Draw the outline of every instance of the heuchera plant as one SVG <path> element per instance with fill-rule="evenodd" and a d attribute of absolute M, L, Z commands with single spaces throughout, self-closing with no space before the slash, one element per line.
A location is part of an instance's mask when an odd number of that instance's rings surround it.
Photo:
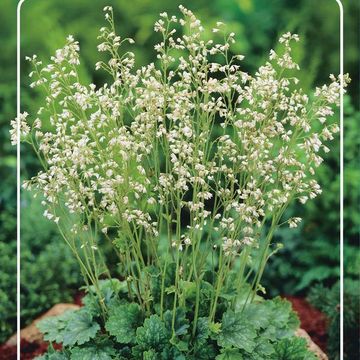
<path fill-rule="evenodd" d="M 181 19 L 163 12 L 154 29 L 161 37 L 161 42 L 155 46 L 157 61 L 136 70 L 134 53 L 121 51 L 122 44 L 135 42 L 117 35 L 111 6 L 104 8 L 108 26 L 100 29 L 98 51 L 108 53 L 108 60 L 98 62 L 95 67 L 109 73 L 113 81 L 100 87 L 82 84 L 78 76 L 79 44 L 70 35 L 64 48 L 58 50 L 45 67 L 36 57 L 28 58 L 33 66 L 31 87 L 41 86 L 47 94 L 35 120 L 29 123 L 25 112 L 12 124 L 20 126 L 21 140 L 32 145 L 43 167 L 37 175 L 24 183 L 24 188 L 37 190 L 44 195 L 45 216 L 56 223 L 62 236 L 78 260 L 87 290 L 83 309 L 41 321 L 39 326 L 48 341 L 64 344 L 61 354 L 50 349 L 46 359 L 313 359 L 303 340 L 293 336 L 298 323 L 289 303 L 280 299 L 264 300 L 257 294 L 262 291 L 261 280 L 267 260 L 279 248 L 272 241 L 275 230 L 285 224 L 295 228 L 301 218 L 285 218 L 285 211 L 292 201 L 306 202 L 322 192 L 314 174 L 322 161 L 321 153 L 330 151 L 325 144 L 339 130 L 336 125 L 328 126 L 325 119 L 333 114 L 332 105 L 339 102 L 340 80 L 331 75 L 331 83 L 318 88 L 311 97 L 304 93 L 293 74 L 299 68 L 292 56 L 291 43 L 299 41 L 298 35 L 287 33 L 280 38 L 281 51 L 271 50 L 269 60 L 252 76 L 241 70 L 242 55 L 229 56 L 236 34 L 227 32 L 224 24 L 219 22 L 213 30 L 215 40 L 206 40 L 201 22 L 191 12 L 180 5 Z M 101 249 L 108 240 L 119 258 L 118 279 L 112 278 Z M 15 128 L 12 133 L 14 144 L 17 140 Z"/>

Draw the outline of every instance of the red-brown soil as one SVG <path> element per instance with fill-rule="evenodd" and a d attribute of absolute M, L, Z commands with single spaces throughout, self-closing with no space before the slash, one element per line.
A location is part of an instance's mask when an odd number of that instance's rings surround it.
<path fill-rule="evenodd" d="M 325 315 L 318 310 L 311 306 L 304 298 L 292 296 L 284 296 L 292 303 L 293 309 L 297 312 L 301 322 L 301 326 L 310 336 L 315 343 L 326 353 L 327 334 L 328 320 Z"/>
<path fill-rule="evenodd" d="M 20 355 L 21 360 L 32 360 L 37 356 L 41 355 L 46 351 L 48 347 L 48 343 L 29 342 L 23 339 L 22 339 L 20 344 L 21 352 L 21 357 Z M 16 355 L 17 353 L 16 346 L 0 345 L 0 360 L 16 360 Z M 56 345 L 53 347 L 61 349 L 61 346 L 56 347 Z"/>
<path fill-rule="evenodd" d="M 85 291 L 77 291 L 73 297 L 74 303 L 79 306 L 83 306 L 82 300 L 85 295 Z"/>

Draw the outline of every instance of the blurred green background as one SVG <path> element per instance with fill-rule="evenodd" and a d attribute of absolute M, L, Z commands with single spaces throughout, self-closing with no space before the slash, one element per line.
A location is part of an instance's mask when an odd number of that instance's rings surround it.
<path fill-rule="evenodd" d="M 104 81 L 103 73 L 94 71 L 94 65 L 100 55 L 96 50 L 98 29 L 104 24 L 102 9 L 104 5 L 113 5 L 118 31 L 123 36 L 131 36 L 136 40 L 135 52 L 138 66 L 154 60 L 153 46 L 158 40 L 152 29 L 159 12 L 178 13 L 177 6 L 182 4 L 194 11 L 206 27 L 214 26 L 217 21 L 227 22 L 229 31 L 235 31 L 237 42 L 232 51 L 246 55 L 243 68 L 251 73 L 264 62 L 270 49 L 274 47 L 280 34 L 287 31 L 297 32 L 303 40 L 295 47 L 295 56 L 302 68 L 301 81 L 306 91 L 311 91 L 316 85 L 326 82 L 329 74 L 339 72 L 339 9 L 335 0 L 287 0 L 173 0 L 99 0 L 90 2 L 86 0 L 26 0 L 21 10 L 21 56 L 36 54 L 46 62 L 55 50 L 63 45 L 67 35 L 72 34 L 81 42 L 81 74 L 84 81 L 100 84 Z M 338 359 L 338 316 L 339 238 L 339 139 L 331 145 L 332 149 L 318 175 L 324 193 L 304 208 L 295 205 L 289 212 L 300 213 L 303 218 L 302 226 L 294 230 L 284 229 L 278 232 L 278 240 L 284 243 L 285 248 L 272 259 L 265 275 L 264 284 L 270 297 L 278 294 L 306 296 L 331 318 L 330 347 L 331 359 Z M 16 156 L 9 140 L 9 122 L 16 114 L 16 0 L 2 0 L 0 15 L 1 52 L 0 93 L 0 177 L 3 185 L 0 200 L 0 343 L 14 331 L 16 315 L 16 187 Z M 358 249 L 360 217 L 359 212 L 359 190 L 360 176 L 359 159 L 360 139 L 357 132 L 360 120 L 359 103 L 359 34 L 358 30 L 360 9 L 358 0 L 344 0 L 345 18 L 345 72 L 349 72 L 353 80 L 345 100 L 345 247 L 346 311 L 351 314 L 346 321 L 346 359 L 358 359 L 359 309 L 359 273 L 360 255 Z M 21 312 L 23 326 L 58 301 L 70 301 L 81 281 L 76 265 L 52 225 L 41 216 L 41 203 L 24 193 L 22 197 Z M 21 108 L 31 114 L 39 107 L 39 94 L 29 90 L 28 65 L 24 60 L 21 65 Z M 26 178 L 37 170 L 37 161 L 27 149 L 22 152 L 22 174 Z M 325 288 L 329 299 L 318 298 Z M 324 303 L 334 305 L 323 308 Z M 338 114 L 331 120 L 338 121 Z"/>

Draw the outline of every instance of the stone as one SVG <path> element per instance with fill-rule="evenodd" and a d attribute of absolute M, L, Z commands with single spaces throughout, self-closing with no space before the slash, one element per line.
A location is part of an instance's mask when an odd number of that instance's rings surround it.
<path fill-rule="evenodd" d="M 55 316 L 59 315 L 63 313 L 68 310 L 76 310 L 80 308 L 80 306 L 74 304 L 66 303 L 61 303 L 55 305 L 45 313 L 32 322 L 31 324 L 20 330 L 20 335 L 21 339 L 24 339 L 29 342 L 41 342 L 43 339 L 43 337 L 39 330 L 36 326 L 37 322 L 46 317 Z M 6 345 L 11 346 L 16 345 L 17 341 L 17 335 L 16 333 L 7 340 Z"/>
<path fill-rule="evenodd" d="M 307 342 L 309 350 L 315 353 L 317 357 L 321 360 L 328 360 L 328 358 L 327 356 L 315 342 L 313 342 L 311 338 L 308 334 L 304 329 L 299 328 L 296 332 L 296 336 L 298 336 L 304 338 Z"/>

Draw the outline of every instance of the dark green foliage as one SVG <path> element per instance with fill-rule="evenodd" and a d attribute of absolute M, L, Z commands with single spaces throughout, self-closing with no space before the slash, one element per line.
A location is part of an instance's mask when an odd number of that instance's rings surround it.
<path fill-rule="evenodd" d="M 48 309 L 55 304 L 61 302 L 72 302 L 72 297 L 80 283 L 79 268 L 69 249 L 57 233 L 54 225 L 41 216 L 43 211 L 39 199 L 34 199 L 28 194 L 23 194 L 22 199 L 21 247 L 21 322 L 23 327 L 35 317 Z M 2 230 L 0 238 L 0 342 L 5 341 L 14 331 L 16 324 L 16 212 L 10 198 L 11 194 L 4 192 L 0 201 L 5 206 L 0 215 L 0 226 Z"/>
<path fill-rule="evenodd" d="M 15 175 L 15 167 L 14 169 L 15 158 L 8 153 L 6 157 L 0 152 L 0 169 L 2 189 L 0 193 L 0 344 L 4 341 L 11 335 L 16 324 L 16 213 L 15 190 L 13 186 Z M 3 84 L 0 84 L 0 110 L 2 106 L 1 101 L 1 91 Z M 4 141 L 1 141 L 0 147 L 2 147 Z M 2 132 L 0 128 L 0 136 L 3 136 Z M 0 118 L 4 115 L 0 112 Z"/>
<path fill-rule="evenodd" d="M 216 357 L 216 360 L 242 360 L 244 359 L 241 353 L 236 349 L 225 349 L 221 354 Z"/>
<path fill-rule="evenodd" d="M 315 360 L 318 358 L 307 349 L 307 344 L 305 339 L 296 337 L 289 338 L 284 338 L 275 343 L 270 352 L 270 346 L 264 346 L 260 343 L 257 350 L 256 350 L 250 354 L 244 355 L 240 353 L 238 349 L 225 349 L 221 354 L 216 357 L 216 360 L 267 360 L 265 359 L 274 360 Z"/>
<path fill-rule="evenodd" d="M 175 317 L 174 326 L 175 336 L 180 336 L 186 334 L 189 327 L 189 322 L 186 318 L 186 309 L 182 308 L 177 308 Z M 168 309 L 164 314 L 164 320 L 166 328 L 170 331 L 172 328 L 172 312 Z"/>
<path fill-rule="evenodd" d="M 302 338 L 298 338 L 294 337 L 295 338 L 286 338 L 282 339 L 274 346 L 275 352 L 274 359 L 281 360 L 316 360 L 317 358 L 315 355 L 306 350 L 307 347 L 306 340 Z"/>
<path fill-rule="evenodd" d="M 62 342 L 64 346 L 71 346 L 76 344 L 81 345 L 87 342 L 95 337 L 100 328 L 99 324 L 95 323 L 93 320 L 92 315 L 85 311 L 80 310 L 73 313 L 66 326 L 64 330 L 64 336 Z"/>
<path fill-rule="evenodd" d="M 27 323 L 35 316 L 59 302 L 73 302 L 72 296 L 75 292 L 76 287 L 80 282 L 80 277 L 78 273 L 78 267 L 72 256 L 66 244 L 56 243 L 61 239 L 55 239 L 57 240 L 49 244 L 44 243 L 44 249 L 38 253 L 37 258 L 24 245 L 22 255 L 23 264 L 21 280 L 22 291 L 21 298 L 21 313 L 23 325 Z"/>
<path fill-rule="evenodd" d="M 244 318 L 241 313 L 236 314 L 232 311 L 227 311 L 224 315 L 222 322 L 222 329 L 218 341 L 219 345 L 224 348 L 233 347 L 250 352 L 254 350 L 256 344 L 255 341 L 257 334 L 254 326 L 244 321 Z"/>
<path fill-rule="evenodd" d="M 157 315 L 151 315 L 150 318 L 145 319 L 143 326 L 138 328 L 136 332 L 136 340 L 138 347 L 144 351 L 153 349 L 160 352 L 164 349 L 170 339 L 170 333 L 168 329 L 166 329 L 165 325 Z"/>
<path fill-rule="evenodd" d="M 99 291 L 101 292 L 102 296 L 101 302 L 105 305 L 111 310 L 114 305 L 118 305 L 118 296 L 119 294 L 127 291 L 127 287 L 126 282 L 121 282 L 117 279 L 113 279 L 109 280 L 99 280 Z M 84 287 L 87 292 L 87 294 L 83 297 L 82 302 L 86 307 L 89 312 L 96 316 L 101 313 L 101 307 L 100 303 L 99 298 L 95 290 L 94 286 Z"/>
<path fill-rule="evenodd" d="M 139 306 L 135 303 L 131 304 L 120 305 L 116 307 L 112 307 L 109 313 L 109 317 L 106 323 L 105 322 L 105 327 L 109 334 L 116 337 L 117 342 L 124 344 L 129 344 L 135 342 L 136 329 L 141 323 L 142 317 L 142 313 Z"/>
<path fill-rule="evenodd" d="M 53 317 L 49 317 L 44 319 L 37 324 L 38 329 L 44 334 L 44 340 L 51 342 L 61 343 L 64 338 L 65 330 L 69 321 L 73 315 L 73 311 L 68 311 L 59 316 Z"/>
<path fill-rule="evenodd" d="M 48 317 L 38 323 L 37 326 L 44 335 L 44 339 L 51 342 L 61 343 L 65 346 L 82 345 L 95 337 L 100 328 L 99 324 L 94 321 L 92 315 L 84 309 L 76 311 L 68 311 L 57 317 Z"/>
<path fill-rule="evenodd" d="M 236 359 L 257 360 L 312 360 L 304 342 L 294 338 L 294 332 L 299 323 L 288 302 L 279 298 L 272 300 L 264 300 L 247 305 L 242 311 L 227 310 L 222 316 L 221 323 L 210 323 L 207 317 L 198 318 L 194 333 L 193 310 L 189 309 L 177 308 L 174 319 L 170 310 L 164 311 L 163 318 L 156 314 L 145 317 L 136 303 L 127 303 L 127 294 L 115 290 L 109 298 L 109 310 L 104 320 L 99 316 L 93 316 L 92 301 L 86 301 L 86 305 L 79 310 L 66 312 L 62 315 L 45 319 L 38 323 L 38 327 L 44 334 L 45 340 L 63 344 L 63 352 L 57 354 L 52 348 L 39 360 L 58 360 L 53 356 L 59 356 L 59 360 L 67 359 L 78 360 L 82 359 L 107 360 L 113 359 L 124 360 L 213 360 Z M 102 289 L 121 288 L 121 281 L 103 280 Z M 87 297 L 93 296 L 97 295 L 89 293 Z"/>
<path fill-rule="evenodd" d="M 288 338 L 293 336 L 295 330 L 300 324 L 291 309 L 291 304 L 284 300 L 278 298 L 271 301 L 263 301 L 259 303 L 253 303 L 247 306 L 243 311 L 235 313 L 229 309 L 224 315 L 222 321 L 222 325 L 218 340 L 218 344 L 222 347 L 228 350 L 238 349 L 238 352 L 246 359 L 252 356 L 252 359 L 265 359 L 271 356 L 275 353 L 274 344 L 284 338 Z M 227 355 L 225 352 L 223 356 L 234 356 L 231 352 Z"/>
<path fill-rule="evenodd" d="M 310 303 L 324 313 L 325 313 L 329 320 L 328 341 L 328 347 L 330 356 L 330 360 L 336 360 L 340 359 L 340 308 L 339 304 L 340 300 L 340 293 L 339 282 L 330 288 L 326 288 L 321 284 L 314 286 L 309 293 L 308 299 Z M 344 284 L 344 359 L 354 360 L 360 358 L 360 351 L 358 345 L 360 329 L 359 321 L 360 317 L 359 305 L 360 303 L 360 289 L 359 280 L 345 279 Z"/>
<path fill-rule="evenodd" d="M 81 347 L 75 347 L 70 350 L 71 355 L 71 360 L 109 360 L 114 359 L 116 355 L 116 351 L 111 343 L 107 341 L 100 341 L 98 342 L 90 342 L 85 345 Z"/>
<path fill-rule="evenodd" d="M 209 328 L 208 318 L 199 318 L 197 324 L 197 326 L 194 341 L 194 346 L 196 349 L 200 349 L 206 344 L 207 340 L 209 337 L 211 332 Z"/>

